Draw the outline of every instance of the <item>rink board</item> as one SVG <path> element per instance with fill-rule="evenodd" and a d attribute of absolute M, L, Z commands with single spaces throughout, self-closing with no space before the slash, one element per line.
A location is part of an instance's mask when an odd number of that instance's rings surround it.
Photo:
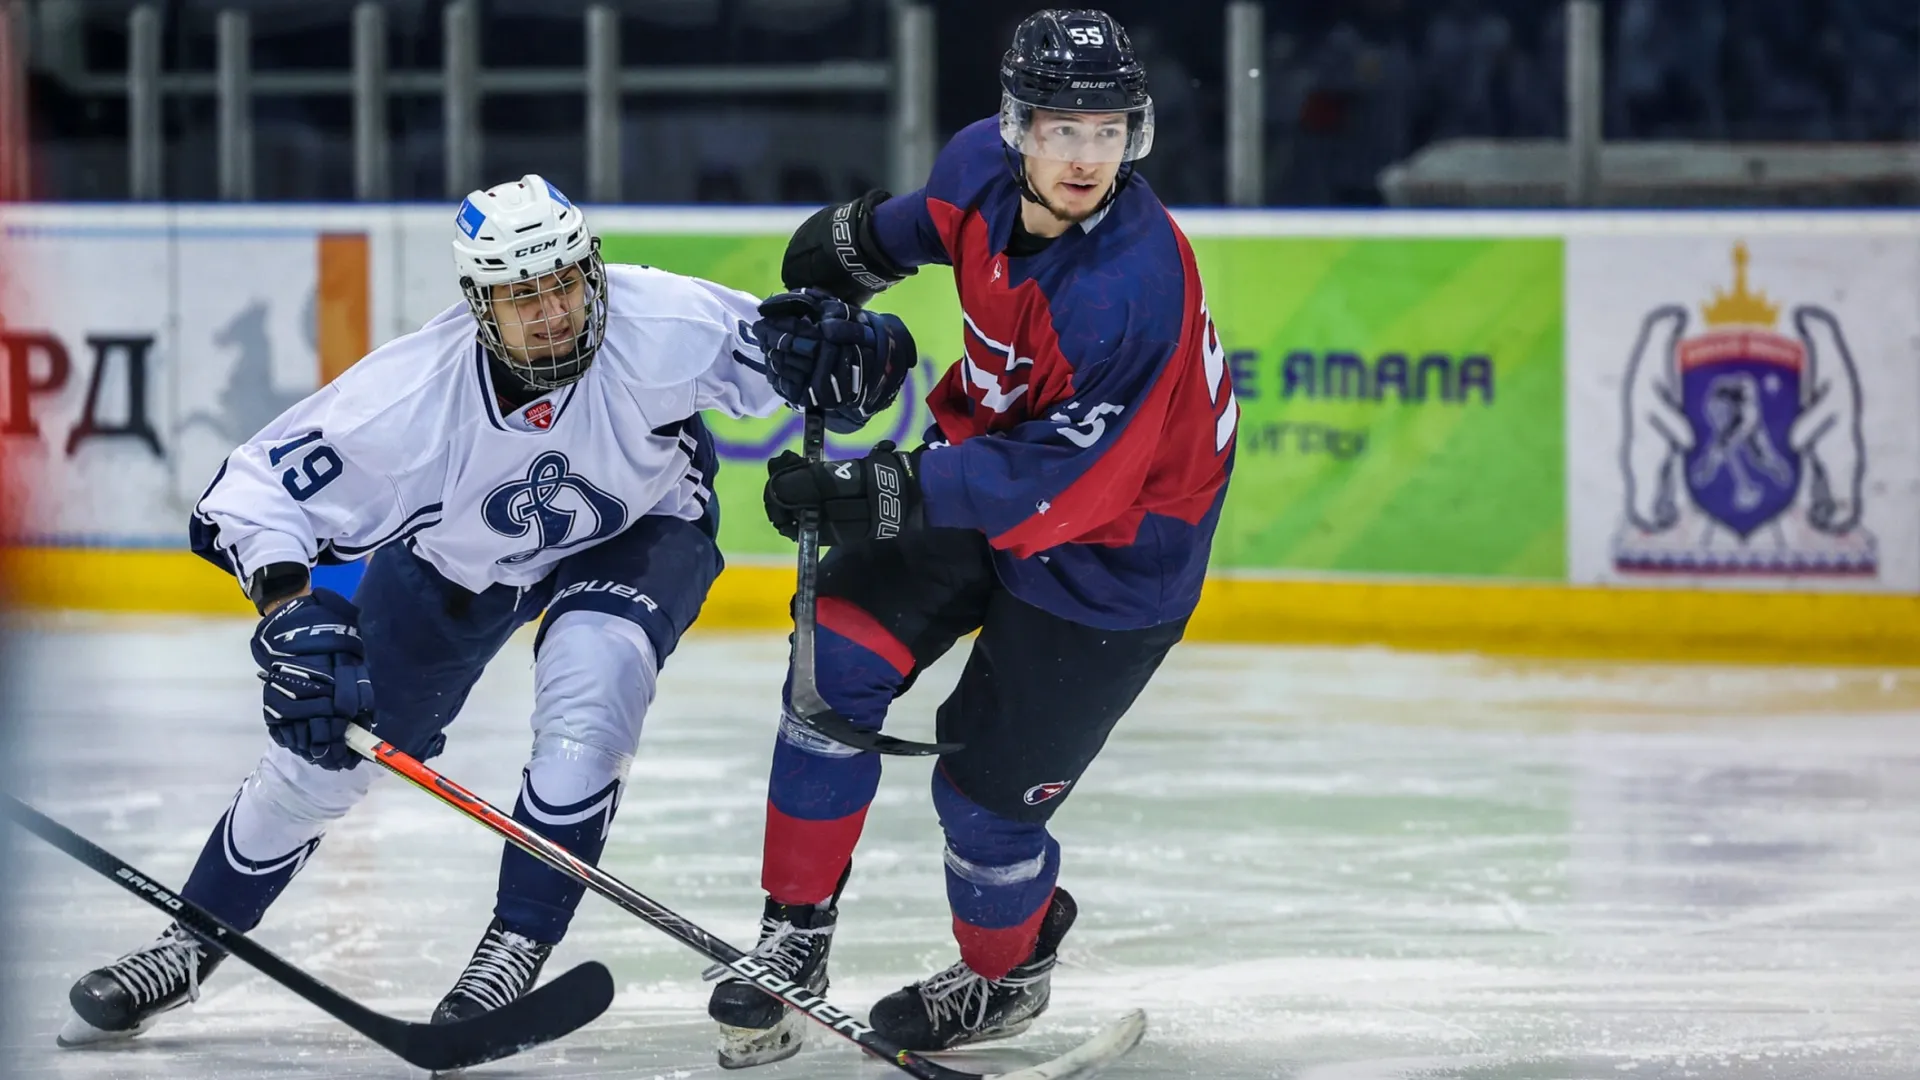
<path fill-rule="evenodd" d="M 1415 650 L 1539 656 L 1910 666 L 1920 662 L 1920 597 L 1806 592 L 1720 592 L 1535 584 L 1440 583 L 1247 578 L 1217 575 L 1210 579 L 1187 636 L 1194 641 L 1306 644 L 1371 644 Z M 252 612 L 230 579 L 189 554 L 173 551 L 35 548 L 5 551 L 7 583 L 18 606 L 112 611 L 247 615 Z M 787 629 L 793 574 L 791 567 L 735 563 L 720 576 L 693 632 Z"/>
<path fill-rule="evenodd" d="M 1204 640 L 1373 643 L 1412 648 L 1543 654 L 1885 663 L 1920 662 L 1920 283 L 1920 214 L 1311 214 L 1184 211 L 1241 414 L 1235 478 L 1216 541 L 1210 583 L 1190 636 Z M 11 265 L 36 268 L 0 284 L 9 362 L 0 365 L 0 440 L 38 483 L 19 511 L 23 547 L 12 554 L 14 601 L 36 607 L 245 612 L 232 581 L 184 552 L 183 520 L 226 450 L 362 354 L 459 300 L 445 267 L 444 214 L 434 207 L 9 207 L 3 214 Z M 792 550 L 759 516 L 757 463 L 795 439 L 794 418 L 712 423 L 725 463 L 716 486 L 730 563 L 701 620 L 710 629 L 784 626 Z M 754 292 L 774 291 L 783 241 L 800 210 L 595 209 L 607 256 L 708 277 Z M 947 271 L 933 266 L 875 302 L 907 318 L 926 357 L 957 356 L 959 319 Z M 924 364 L 896 408 L 830 450 L 856 454 L 877 438 L 913 439 L 928 421 L 921 398 L 938 372 Z"/>

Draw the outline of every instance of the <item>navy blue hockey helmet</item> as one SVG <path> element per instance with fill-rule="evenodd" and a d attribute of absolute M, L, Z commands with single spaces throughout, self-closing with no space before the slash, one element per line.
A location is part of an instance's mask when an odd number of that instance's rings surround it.
<path fill-rule="evenodd" d="M 1121 24 L 1105 12 L 1091 9 L 1048 9 L 1028 17 L 1017 27 L 1012 44 L 1002 60 L 1000 78 L 1003 94 L 1000 121 L 1001 134 L 1024 186 L 1024 171 L 1019 155 L 1088 162 L 1123 162 L 1115 190 L 1125 183 L 1132 162 L 1151 152 L 1155 121 L 1145 73 Z M 1072 124 L 1037 130 L 1033 122 L 1036 109 L 1072 114 L 1124 114 L 1125 126 Z"/>

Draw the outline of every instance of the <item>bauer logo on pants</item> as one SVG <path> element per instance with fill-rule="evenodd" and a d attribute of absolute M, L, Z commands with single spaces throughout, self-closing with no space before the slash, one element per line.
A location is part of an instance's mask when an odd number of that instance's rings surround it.
<path fill-rule="evenodd" d="M 1805 575 L 1873 577 L 1880 567 L 1875 537 L 1861 524 L 1867 465 L 1862 429 L 1862 386 L 1839 319 L 1825 307 L 1803 304 L 1787 310 L 1749 283 L 1750 255 L 1744 243 L 1732 248 L 1733 282 L 1693 313 L 1678 304 L 1659 307 L 1645 315 L 1622 382 L 1626 423 L 1619 458 L 1625 485 L 1624 513 L 1612 545 L 1613 569 L 1623 575 Z"/>
<path fill-rule="evenodd" d="M 1072 781 L 1063 781 L 1040 784 L 1028 789 L 1023 796 L 1024 802 L 1029 805 L 1038 805 L 1054 798 L 1065 792 L 1071 785 Z"/>

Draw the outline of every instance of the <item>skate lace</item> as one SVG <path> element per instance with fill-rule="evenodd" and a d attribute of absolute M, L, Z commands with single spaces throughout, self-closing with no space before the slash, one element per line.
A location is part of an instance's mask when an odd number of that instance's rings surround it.
<path fill-rule="evenodd" d="M 1024 965 L 998 980 L 990 980 L 974 972 L 963 960 L 920 984 L 920 998 L 935 1031 L 939 1029 L 949 1017 L 968 1032 L 979 1031 L 986 1023 L 994 989 L 1018 990 L 1042 981 L 1052 969 L 1054 963 L 1050 960 Z"/>
<path fill-rule="evenodd" d="M 518 998 L 526 985 L 532 981 L 540 964 L 538 945 L 530 939 L 508 931 L 489 929 L 453 990 L 477 1001 L 489 1011 L 500 1009 Z"/>
<path fill-rule="evenodd" d="M 785 920 L 763 918 L 761 924 L 761 940 L 747 956 L 761 961 L 783 977 L 791 980 L 811 955 L 815 940 L 831 936 L 833 926 L 805 929 Z M 703 981 L 713 981 L 735 973 L 727 965 L 715 964 L 703 971 Z"/>
<path fill-rule="evenodd" d="M 205 948 L 191 934 L 176 926 L 169 928 L 155 943 L 121 957 L 110 968 L 113 975 L 129 992 L 140 1007 L 167 997 L 183 979 L 188 984 L 189 1001 L 197 1001 L 199 993 L 198 974 Z"/>

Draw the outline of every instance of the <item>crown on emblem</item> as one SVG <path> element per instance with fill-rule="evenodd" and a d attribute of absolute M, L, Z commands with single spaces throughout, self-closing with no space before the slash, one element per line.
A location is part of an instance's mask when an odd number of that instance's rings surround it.
<path fill-rule="evenodd" d="M 1779 305 L 1769 301 L 1765 294 L 1750 291 L 1748 284 L 1749 251 L 1744 242 L 1735 243 L 1732 254 L 1735 270 L 1735 282 L 1732 291 L 1716 291 L 1713 300 L 1701 309 L 1707 325 L 1720 326 L 1731 325 L 1774 326 L 1778 317 Z"/>

